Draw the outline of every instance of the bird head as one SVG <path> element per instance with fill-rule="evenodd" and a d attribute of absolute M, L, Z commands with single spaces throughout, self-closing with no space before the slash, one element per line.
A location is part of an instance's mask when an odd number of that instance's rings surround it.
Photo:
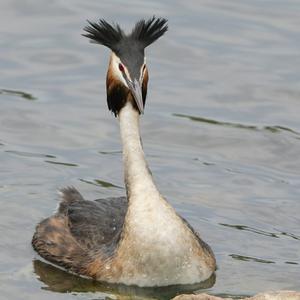
<path fill-rule="evenodd" d="M 125 106 L 128 101 L 132 102 L 134 108 L 142 114 L 144 110 L 147 91 L 148 77 L 148 72 L 146 64 L 145 52 L 145 48 L 151 44 L 165 33 L 168 28 L 166 19 L 153 17 L 148 20 L 141 20 L 136 23 L 130 34 L 125 34 L 118 24 L 110 24 L 101 18 L 98 22 L 92 22 L 88 21 L 89 25 L 84 28 L 85 33 L 84 36 L 90 39 L 91 42 L 103 45 L 111 49 L 112 52 L 107 73 L 106 85 L 107 91 L 107 98 L 108 108 L 117 116 L 120 110 Z"/>

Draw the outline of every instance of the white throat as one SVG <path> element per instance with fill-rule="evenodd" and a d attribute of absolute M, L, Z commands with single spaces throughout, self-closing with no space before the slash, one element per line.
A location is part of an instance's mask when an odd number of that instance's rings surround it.
<path fill-rule="evenodd" d="M 160 196 L 158 191 L 155 185 L 147 164 L 142 146 L 139 127 L 139 114 L 137 110 L 133 108 L 132 104 L 129 101 L 124 108 L 122 108 L 119 114 L 121 137 L 123 145 L 123 150 L 124 172 L 127 195 L 130 202 L 142 200 L 144 205 L 149 195 L 153 201 Z"/>

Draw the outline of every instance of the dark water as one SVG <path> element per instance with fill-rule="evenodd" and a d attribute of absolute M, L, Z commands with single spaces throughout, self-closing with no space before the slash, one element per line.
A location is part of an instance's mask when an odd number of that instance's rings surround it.
<path fill-rule="evenodd" d="M 0 186 L 1 200 L 0 223 L 0 299 L 91 299 L 143 297 L 169 298 L 178 291 L 177 287 L 158 289 L 132 289 L 122 286 L 110 286 L 81 279 L 65 273 L 40 261 L 29 244 L 36 223 L 53 212 L 57 204 L 56 189 L 66 185 L 75 185 L 88 199 L 124 194 L 118 124 L 106 108 L 105 91 L 105 76 L 109 53 L 104 47 L 91 45 L 80 35 L 86 19 L 96 20 L 98 16 L 117 21 L 130 29 L 135 20 L 155 14 L 168 17 L 170 29 L 167 35 L 147 50 L 147 60 L 150 73 L 150 87 L 145 116 L 142 121 L 143 141 L 150 165 L 160 190 L 182 215 L 187 218 L 213 248 L 218 262 L 217 277 L 201 286 L 185 287 L 191 291 L 200 289 L 213 294 L 250 295 L 264 290 L 291 289 L 300 290 L 300 17 L 300 1 L 164 1 L 160 1 L 0 0 Z"/>

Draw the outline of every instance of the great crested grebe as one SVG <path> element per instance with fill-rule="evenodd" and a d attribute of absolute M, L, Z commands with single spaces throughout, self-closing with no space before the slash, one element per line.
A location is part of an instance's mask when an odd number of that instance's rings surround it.
<path fill-rule="evenodd" d="M 32 242 L 34 249 L 44 258 L 74 273 L 107 282 L 143 286 L 161 286 L 198 283 L 207 279 L 212 275 L 216 267 L 215 257 L 211 249 L 199 236 L 187 222 L 177 214 L 173 208 L 162 196 L 155 185 L 144 155 L 139 128 L 139 119 L 144 110 L 148 79 L 148 73 L 145 61 L 144 49 L 164 34 L 168 28 L 166 19 L 154 17 L 146 21 L 142 20 L 137 22 L 131 33 L 126 35 L 118 25 L 111 25 L 104 20 L 94 23 L 90 22 L 84 29 L 87 33 L 83 34 L 93 42 L 104 45 L 112 50 L 107 75 L 107 98 L 108 108 L 119 118 L 123 151 L 124 173 L 127 197 L 102 199 L 91 201 L 84 200 L 80 193 L 73 187 L 62 189 L 60 206 L 55 214 L 38 224 Z"/>

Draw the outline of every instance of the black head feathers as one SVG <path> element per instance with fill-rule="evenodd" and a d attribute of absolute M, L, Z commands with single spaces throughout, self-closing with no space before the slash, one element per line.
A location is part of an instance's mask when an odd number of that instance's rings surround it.
<path fill-rule="evenodd" d="M 98 43 L 103 45 L 111 49 L 115 49 L 118 44 L 125 36 L 124 32 L 123 32 L 119 26 L 120 25 L 111 25 L 101 18 L 98 23 L 96 23 L 88 21 L 90 25 L 85 27 L 84 30 L 88 33 L 82 35 L 88 38 L 90 38 L 91 43 Z"/>
<path fill-rule="evenodd" d="M 103 45 L 107 47 L 116 52 L 118 52 L 121 43 L 126 40 L 130 42 L 133 42 L 138 45 L 142 50 L 151 44 L 165 33 L 168 29 L 167 20 L 163 18 L 157 18 L 153 16 L 150 20 L 141 20 L 137 22 L 132 31 L 129 35 L 125 34 L 118 24 L 110 24 L 101 18 L 97 23 L 88 21 L 89 25 L 84 28 L 87 33 L 82 35 L 87 37 L 94 43 L 98 43 Z"/>
<path fill-rule="evenodd" d="M 162 18 L 156 18 L 153 16 L 152 18 L 146 21 L 145 20 L 141 20 L 137 22 L 130 36 L 133 39 L 141 43 L 142 47 L 144 48 L 148 46 L 158 39 L 160 37 L 168 30 L 167 21 L 166 19 Z"/>

